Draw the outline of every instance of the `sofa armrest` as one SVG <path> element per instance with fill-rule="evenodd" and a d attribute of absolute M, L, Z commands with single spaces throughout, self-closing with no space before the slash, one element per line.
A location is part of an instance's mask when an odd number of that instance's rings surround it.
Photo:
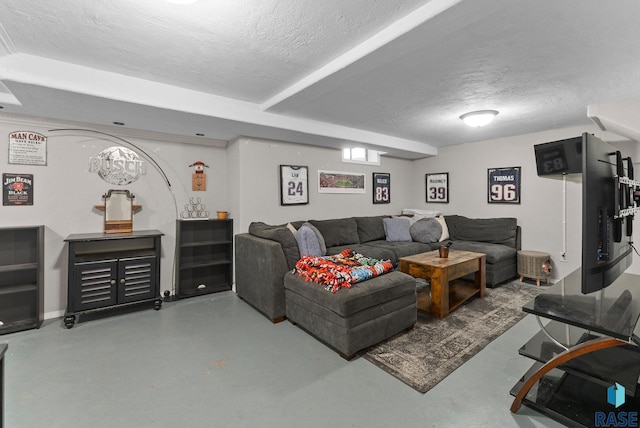
<path fill-rule="evenodd" d="M 516 239 L 515 243 L 517 245 L 515 246 L 516 250 L 521 250 L 521 228 L 520 226 L 516 226 Z"/>
<path fill-rule="evenodd" d="M 235 235 L 235 267 L 236 289 L 237 295 L 265 315 L 273 322 L 283 321 L 285 314 L 284 276 L 289 270 L 282 247 L 278 242 L 257 237 L 247 233 Z"/>

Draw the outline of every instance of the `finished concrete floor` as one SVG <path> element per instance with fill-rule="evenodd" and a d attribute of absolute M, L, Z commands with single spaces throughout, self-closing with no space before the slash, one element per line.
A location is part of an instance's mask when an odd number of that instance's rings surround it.
<path fill-rule="evenodd" d="M 9 345 L 5 358 L 5 426 L 9 428 L 114 427 L 277 427 L 281 428 L 346 427 L 557 427 L 561 425 L 524 406 L 515 416 L 508 411 L 512 401 L 509 390 L 531 365 L 531 361 L 518 355 L 517 349 L 539 330 L 535 318 L 529 315 L 427 393 L 421 394 L 362 358 L 347 362 L 336 353 L 288 321 L 273 324 L 230 291 L 163 304 L 161 311 L 150 309 L 79 323 L 67 331 L 61 319 L 49 320 L 39 329 L 0 336 L 0 341 Z"/>

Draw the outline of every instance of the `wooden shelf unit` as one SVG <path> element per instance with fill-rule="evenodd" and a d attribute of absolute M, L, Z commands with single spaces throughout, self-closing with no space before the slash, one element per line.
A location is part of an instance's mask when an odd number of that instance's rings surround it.
<path fill-rule="evenodd" d="M 222 220 L 210 219 L 202 220 L 177 220 L 176 227 L 176 276 L 175 280 L 177 297 L 183 298 L 229 290 L 232 288 L 233 262 L 233 220 L 229 219 Z"/>
<path fill-rule="evenodd" d="M 44 318 L 44 273 L 43 269 L 44 257 L 44 226 L 32 226 L 0 228 L 0 335 L 40 327 Z"/>

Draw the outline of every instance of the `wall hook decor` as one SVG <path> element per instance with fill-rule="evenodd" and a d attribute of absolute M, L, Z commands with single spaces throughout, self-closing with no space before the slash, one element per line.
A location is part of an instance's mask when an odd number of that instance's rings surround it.
<path fill-rule="evenodd" d="M 195 171 L 192 175 L 192 191 L 206 191 L 206 175 L 204 172 L 204 168 L 210 167 L 201 161 L 197 161 L 192 164 L 188 167 L 194 167 Z"/>

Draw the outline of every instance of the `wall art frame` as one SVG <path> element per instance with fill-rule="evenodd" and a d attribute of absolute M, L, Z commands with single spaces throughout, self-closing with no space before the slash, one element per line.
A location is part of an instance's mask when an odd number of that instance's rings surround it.
<path fill-rule="evenodd" d="M 366 193 L 365 173 L 350 172 L 336 171 L 318 170 L 318 193 L 331 193 L 354 194 L 362 194 Z"/>
<path fill-rule="evenodd" d="M 390 173 L 379 173 L 375 172 L 372 174 L 373 184 L 373 204 L 389 204 L 390 202 L 391 191 L 390 184 Z"/>
<path fill-rule="evenodd" d="M 426 203 L 449 203 L 449 172 L 444 172 L 442 173 L 427 173 L 425 176 L 425 181 Z"/>
<path fill-rule="evenodd" d="M 33 174 L 2 173 L 2 180 L 3 206 L 30 206 L 34 204 L 34 183 Z"/>
<path fill-rule="evenodd" d="M 487 191 L 488 203 L 513 204 L 521 204 L 521 166 L 514 167 L 489 168 L 487 174 Z"/>
<path fill-rule="evenodd" d="M 309 204 L 309 181 L 308 166 L 291 165 L 280 165 L 280 203 L 282 206 L 297 205 Z"/>

